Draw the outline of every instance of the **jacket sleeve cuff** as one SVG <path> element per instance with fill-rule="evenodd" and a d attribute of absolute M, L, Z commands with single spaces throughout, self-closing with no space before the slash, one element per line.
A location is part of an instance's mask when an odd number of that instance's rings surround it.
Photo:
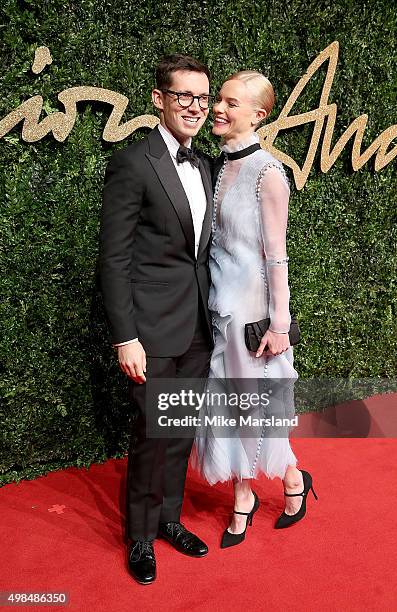
<path fill-rule="evenodd" d="M 117 343 L 111 345 L 115 348 L 126 345 L 130 344 L 139 340 L 138 338 L 135 338 L 121 343 Z"/>

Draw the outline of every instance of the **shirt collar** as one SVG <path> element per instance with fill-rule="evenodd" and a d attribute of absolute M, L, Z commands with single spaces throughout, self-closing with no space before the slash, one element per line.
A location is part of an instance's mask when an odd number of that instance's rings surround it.
<path fill-rule="evenodd" d="M 168 149 L 172 157 L 176 159 L 177 151 L 181 145 L 173 135 L 165 127 L 158 123 L 158 128 L 160 133 L 163 138 Z M 187 147 L 190 148 L 192 140 L 190 137 Z"/>

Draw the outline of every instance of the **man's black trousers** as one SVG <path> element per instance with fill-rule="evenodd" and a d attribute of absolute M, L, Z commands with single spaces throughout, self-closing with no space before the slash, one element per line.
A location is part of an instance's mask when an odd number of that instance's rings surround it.
<path fill-rule="evenodd" d="M 159 522 L 179 521 L 181 512 L 188 461 L 194 438 L 146 438 L 146 410 L 151 408 L 145 405 L 145 396 L 146 384 L 138 384 L 129 379 L 129 389 L 130 399 L 137 416 L 132 428 L 128 458 L 126 504 L 126 535 L 132 540 L 151 540 L 157 537 Z M 189 348 L 183 355 L 176 357 L 147 357 L 146 379 L 153 378 L 206 378 L 208 374 L 211 348 L 208 328 L 202 311 L 199 306 L 194 337 Z M 153 405 L 152 410 L 158 410 Z"/>

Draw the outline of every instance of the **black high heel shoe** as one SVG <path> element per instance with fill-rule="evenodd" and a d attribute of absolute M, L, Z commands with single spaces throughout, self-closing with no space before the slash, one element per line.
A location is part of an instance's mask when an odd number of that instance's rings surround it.
<path fill-rule="evenodd" d="M 311 490 L 316 500 L 318 499 L 312 485 L 312 477 L 307 471 L 301 470 L 303 481 L 304 489 L 302 493 L 296 493 L 292 494 L 284 492 L 284 496 L 302 496 L 302 503 L 300 508 L 297 513 L 293 515 L 289 515 L 284 512 L 280 515 L 275 525 L 275 528 L 278 529 L 287 527 L 299 521 L 305 516 L 306 512 L 306 500 L 309 490 Z"/>
<path fill-rule="evenodd" d="M 237 534 L 233 534 L 226 529 L 223 534 L 221 544 L 221 548 L 225 548 L 230 547 L 236 545 L 240 543 L 245 539 L 245 535 L 246 531 L 248 525 L 252 526 L 253 517 L 254 513 L 259 509 L 260 503 L 256 493 L 253 490 L 254 500 L 254 504 L 250 512 L 241 512 L 233 510 L 233 513 L 241 515 L 247 516 L 246 526 L 243 533 Z"/>

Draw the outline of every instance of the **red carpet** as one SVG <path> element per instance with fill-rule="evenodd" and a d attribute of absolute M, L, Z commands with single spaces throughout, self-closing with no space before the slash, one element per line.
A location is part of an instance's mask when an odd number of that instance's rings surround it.
<path fill-rule="evenodd" d="M 152 610 L 183 611 L 187 610 L 246 611 L 270 610 L 327 611 L 396 610 L 397 592 L 396 570 L 397 566 L 397 439 L 298 439 L 291 442 L 299 460 L 298 467 L 311 471 L 318 501 L 309 494 L 307 515 L 300 523 L 286 530 L 273 530 L 273 522 L 283 508 L 281 481 L 262 478 L 257 484 L 261 507 L 243 545 L 226 550 L 219 549 L 219 538 L 227 523 L 232 501 L 232 489 L 229 484 L 211 488 L 191 473 L 187 482 L 183 522 L 206 541 L 211 549 L 204 559 L 194 559 L 180 555 L 164 541 L 156 542 L 158 580 L 147 587 L 136 584 L 127 572 L 125 550 L 122 540 L 126 460 L 111 460 L 102 465 L 93 465 L 89 470 L 73 468 L 52 473 L 36 480 L 7 485 L 0 491 L 1 519 L 1 590 L 68 591 L 71 602 L 66 606 L 50 606 L 51 610 L 114 612 Z M 19 606 L 19 610 L 40 610 L 37 606 Z"/>

